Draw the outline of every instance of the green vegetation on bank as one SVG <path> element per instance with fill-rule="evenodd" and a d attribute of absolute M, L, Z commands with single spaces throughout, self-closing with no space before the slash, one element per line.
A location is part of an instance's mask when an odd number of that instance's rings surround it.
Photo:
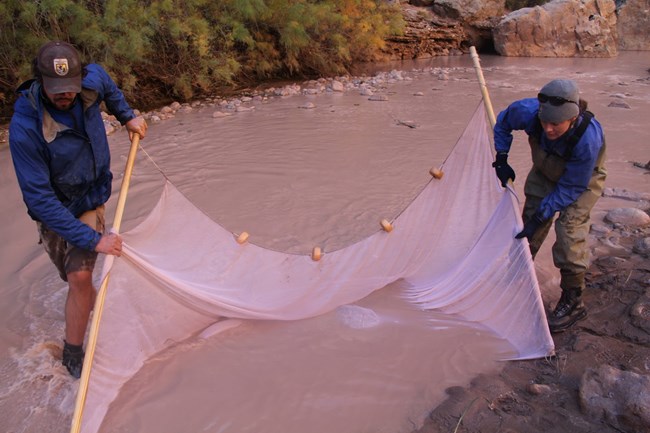
<path fill-rule="evenodd" d="M 14 99 L 13 92 L 20 82 L 31 77 L 31 63 L 39 46 L 47 40 L 56 39 L 68 41 L 79 49 L 85 62 L 96 62 L 105 67 L 135 106 L 145 107 L 170 98 L 185 100 L 207 94 L 226 86 L 278 78 L 342 74 L 355 62 L 374 60 L 381 50 L 387 37 L 401 32 L 404 25 L 398 6 L 383 0 L 44 0 L 29 2 L 18 0 L 5 0 L 0 3 L 0 109 L 6 114 Z"/>

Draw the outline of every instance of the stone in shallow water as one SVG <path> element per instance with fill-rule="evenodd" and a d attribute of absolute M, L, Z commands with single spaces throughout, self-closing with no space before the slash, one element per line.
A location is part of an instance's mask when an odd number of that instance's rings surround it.
<path fill-rule="evenodd" d="M 218 118 L 230 116 L 233 114 L 229 112 L 215 111 L 212 115 L 213 118 Z"/>
<path fill-rule="evenodd" d="M 630 105 L 624 102 L 616 101 L 614 101 L 609 104 L 608 103 L 608 107 L 618 108 L 631 109 Z"/>
<path fill-rule="evenodd" d="M 645 212 L 636 208 L 616 208 L 609 211 L 605 217 L 605 220 L 615 224 L 616 223 L 632 227 L 643 227 L 650 224 L 650 216 Z"/>

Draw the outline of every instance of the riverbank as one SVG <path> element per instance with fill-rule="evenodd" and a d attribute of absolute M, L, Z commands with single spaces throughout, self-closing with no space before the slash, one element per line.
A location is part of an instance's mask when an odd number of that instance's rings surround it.
<path fill-rule="evenodd" d="M 620 225 L 607 235 L 621 239 L 616 246 L 600 250 L 588 271 L 584 301 L 589 311 L 588 317 L 566 332 L 554 335 L 557 356 L 544 359 L 507 362 L 498 374 L 478 376 L 469 387 L 455 387 L 447 390 L 448 399 L 432 411 L 424 426 L 417 433 L 480 432 L 538 432 L 569 433 L 586 432 L 612 433 L 649 431 L 648 393 L 650 378 L 650 263 L 647 247 L 635 250 L 635 245 L 649 244 L 650 227 L 631 229 Z M 605 242 L 605 237 L 596 242 Z M 461 428 L 454 430 L 459 423 Z"/>

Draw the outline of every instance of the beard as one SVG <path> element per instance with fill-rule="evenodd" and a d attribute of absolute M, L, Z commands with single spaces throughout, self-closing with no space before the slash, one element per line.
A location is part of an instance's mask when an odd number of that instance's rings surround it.
<path fill-rule="evenodd" d="M 52 99 L 52 103 L 57 109 L 65 111 L 65 110 L 69 110 L 72 106 L 75 100 L 76 96 L 71 98 L 65 95 L 55 95 Z"/>

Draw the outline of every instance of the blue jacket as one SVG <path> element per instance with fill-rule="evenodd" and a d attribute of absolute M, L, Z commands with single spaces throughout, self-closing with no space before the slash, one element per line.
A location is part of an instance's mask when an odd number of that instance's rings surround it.
<path fill-rule="evenodd" d="M 577 200 L 580 195 L 586 190 L 593 174 L 597 159 L 604 144 L 604 137 L 601 125 L 594 117 L 581 138 L 575 145 L 567 160 L 566 170 L 551 193 L 543 199 L 537 212 L 543 220 L 550 218 L 556 213 L 563 210 Z M 509 152 L 513 138 L 512 130 L 524 130 L 528 136 L 540 134 L 538 117 L 539 103 L 536 98 L 528 98 L 514 102 L 498 115 L 494 130 L 494 143 L 496 152 Z M 549 140 L 543 132 L 539 137 L 539 144 L 542 149 L 549 153 L 564 155 L 567 145 L 567 139 L 582 120 L 581 114 L 573 128 L 556 140 Z"/>
<path fill-rule="evenodd" d="M 86 66 L 80 94 L 76 103 L 83 102 L 83 116 L 84 132 L 75 130 L 57 122 L 46 107 L 40 84 L 35 80 L 30 80 L 20 85 L 9 130 L 10 149 L 18 181 L 29 215 L 63 237 L 68 243 L 87 250 L 94 250 L 102 235 L 76 219 L 80 215 L 105 203 L 111 195 L 112 174 L 110 170 L 110 152 L 99 105 L 104 102 L 107 108 L 123 124 L 137 116 L 126 102 L 123 94 L 103 68 L 95 63 Z"/>

